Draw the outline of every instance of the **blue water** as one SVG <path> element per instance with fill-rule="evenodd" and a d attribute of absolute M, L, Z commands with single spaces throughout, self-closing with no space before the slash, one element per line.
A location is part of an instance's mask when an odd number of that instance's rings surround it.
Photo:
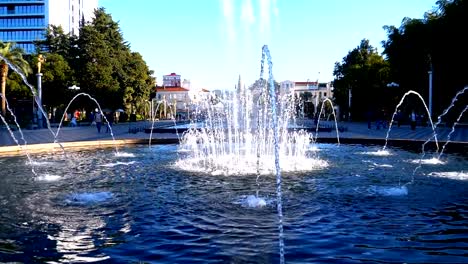
<path fill-rule="evenodd" d="M 68 161 L 59 154 L 32 155 L 39 177 L 34 179 L 25 157 L 0 157 L 0 262 L 17 261 L 27 263 L 65 262 L 134 263 L 139 261 L 154 263 L 279 263 L 279 254 L 275 180 L 275 175 L 261 175 L 258 201 L 254 196 L 257 190 L 256 175 L 215 176 L 208 172 L 198 173 L 181 171 L 172 164 L 185 153 L 177 153 L 177 144 L 123 148 L 119 151 L 129 154 L 116 157 L 113 148 L 90 151 L 67 152 Z M 424 165 L 416 172 L 414 184 L 398 186 L 399 179 L 404 184 L 410 181 L 420 154 L 392 148 L 388 156 L 373 155 L 380 147 L 371 146 L 322 144 L 310 154 L 329 161 L 329 167 L 304 173 L 283 174 L 283 219 L 286 263 L 468 263 L 468 195 L 467 156 L 443 155 L 444 164 Z"/>

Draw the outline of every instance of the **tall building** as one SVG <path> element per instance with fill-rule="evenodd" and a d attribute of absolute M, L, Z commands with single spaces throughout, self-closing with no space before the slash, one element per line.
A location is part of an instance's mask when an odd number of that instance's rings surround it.
<path fill-rule="evenodd" d="M 34 41 L 40 40 L 44 39 L 46 30 L 49 25 L 61 25 L 65 32 L 77 35 L 81 21 L 91 21 L 94 9 L 98 8 L 98 0 L 0 0 L 0 41 L 5 42 L 13 42 L 27 53 L 33 53 L 35 50 Z"/>

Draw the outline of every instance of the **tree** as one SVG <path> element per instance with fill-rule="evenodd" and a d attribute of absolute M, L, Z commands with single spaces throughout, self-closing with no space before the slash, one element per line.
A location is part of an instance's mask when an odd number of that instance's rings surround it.
<path fill-rule="evenodd" d="M 449 104 L 456 93 L 468 84 L 468 64 L 459 62 L 468 61 L 468 51 L 465 47 L 464 36 L 468 28 L 468 22 L 466 18 L 468 14 L 468 0 L 438 0 L 436 8 L 425 13 L 423 19 L 404 18 L 399 28 L 392 26 L 383 27 L 387 32 L 388 39 L 383 42 L 384 53 L 391 68 L 391 74 L 393 81 L 399 83 L 402 91 L 413 90 L 421 94 L 423 98 L 429 98 L 428 79 L 428 71 L 432 71 L 433 77 L 433 117 L 442 112 Z M 423 108 L 419 101 L 419 108 Z"/>
<path fill-rule="evenodd" d="M 114 109 L 123 107 L 124 102 L 123 100 L 126 89 L 127 74 L 125 71 L 124 65 L 128 62 L 130 50 L 127 43 L 124 40 L 119 28 L 118 23 L 114 22 L 109 14 L 106 14 L 104 8 L 95 10 L 95 17 L 92 22 L 84 26 L 80 30 L 80 35 L 78 41 L 78 46 L 81 50 L 77 65 L 77 76 L 83 91 L 87 92 L 98 100 L 103 106 Z"/>
<path fill-rule="evenodd" d="M 124 39 L 117 22 L 113 22 L 112 16 L 106 13 L 104 8 L 100 8 L 94 11 L 94 18 L 91 22 L 81 25 L 79 38 L 64 33 L 61 27 L 49 26 L 45 40 L 37 43 L 39 50 L 47 51 L 47 57 L 51 64 L 47 72 L 44 72 L 44 81 L 50 87 L 49 91 L 55 91 L 48 97 L 51 101 L 46 102 L 52 105 L 58 105 L 64 89 L 71 83 L 81 87 L 81 91 L 87 93 L 98 101 L 103 108 L 115 109 L 120 108 L 140 112 L 144 111 L 150 92 L 155 88 L 155 80 L 145 61 L 139 53 L 131 52 L 129 45 Z M 89 100 L 76 101 L 81 107 L 95 109 L 94 102 Z"/>
<path fill-rule="evenodd" d="M 65 104 L 64 99 L 69 99 L 69 94 L 68 87 L 74 84 L 73 82 L 74 78 L 74 73 L 68 63 L 63 56 L 57 53 L 47 53 L 43 55 L 47 58 L 43 65 L 42 71 L 43 75 L 42 81 L 43 93 L 43 98 L 42 103 L 49 107 L 56 107 Z M 34 57 L 34 61 L 36 61 L 38 57 Z"/>
<path fill-rule="evenodd" d="M 139 53 L 134 52 L 129 54 L 130 57 L 127 64 L 124 65 L 126 74 L 125 87 L 126 87 L 123 100 L 125 107 L 133 113 L 135 109 L 138 112 L 144 112 L 144 109 L 150 97 L 150 94 L 156 85 L 155 80 L 152 76 L 153 72 L 149 70 L 149 69 L 142 57 Z"/>
<path fill-rule="evenodd" d="M 335 104 L 340 105 L 343 112 L 352 112 L 355 119 L 363 119 L 367 111 L 371 109 L 376 110 L 384 107 L 388 107 L 388 102 L 385 101 L 387 90 L 386 84 L 388 83 L 390 70 L 387 63 L 382 56 L 378 54 L 376 49 L 369 44 L 369 40 L 363 39 L 357 47 L 349 52 L 343 59 L 341 63 L 335 62 L 334 74 L 335 78 L 334 83 L 334 90 Z M 349 110 L 348 101 L 350 91 L 352 94 L 352 108 Z M 367 101 L 367 98 L 371 98 L 371 101 Z"/>
<path fill-rule="evenodd" d="M 2 103 L 2 115 L 5 116 L 6 112 L 6 85 L 8 73 L 10 65 L 6 63 L 5 59 L 15 67 L 21 71 L 26 75 L 32 72 L 30 67 L 27 61 L 22 56 L 23 52 L 20 48 L 14 47 L 14 43 L 6 43 L 0 42 L 0 56 L 2 57 L 2 61 L 0 62 L 1 76 L 1 83 Z"/>

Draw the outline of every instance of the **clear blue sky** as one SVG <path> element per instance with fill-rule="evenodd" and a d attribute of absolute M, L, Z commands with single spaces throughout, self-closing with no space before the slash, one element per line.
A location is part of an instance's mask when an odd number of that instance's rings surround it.
<path fill-rule="evenodd" d="M 435 0 L 99 0 L 99 5 L 105 8 L 119 24 L 125 39 L 130 43 L 132 51 L 141 53 L 145 61 L 154 72 L 160 85 L 163 75 L 175 72 L 192 81 L 192 86 L 210 89 L 233 89 L 239 75 L 247 86 L 259 77 L 262 45 L 268 45 L 272 57 L 274 78 L 278 81 L 289 80 L 295 81 L 318 80 L 322 82 L 332 81 L 334 64 L 342 59 L 365 38 L 382 53 L 381 41 L 388 39 L 382 27 L 386 25 L 400 26 L 404 17 L 423 18 L 424 13 L 436 6 Z"/>

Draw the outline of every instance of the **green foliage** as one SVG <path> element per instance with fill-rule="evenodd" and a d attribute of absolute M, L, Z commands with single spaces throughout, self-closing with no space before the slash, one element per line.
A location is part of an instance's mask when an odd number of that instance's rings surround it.
<path fill-rule="evenodd" d="M 37 43 L 38 50 L 46 51 L 45 56 L 47 60 L 43 67 L 43 85 L 44 97 L 44 103 L 54 107 L 66 103 L 76 92 L 66 89 L 72 85 L 76 85 L 81 88 L 80 92 L 88 93 L 98 101 L 103 108 L 117 109 L 122 108 L 129 111 L 143 112 L 151 91 L 155 86 L 155 79 L 142 57 L 139 53 L 131 52 L 129 45 L 125 42 L 117 22 L 113 21 L 112 16 L 106 13 L 104 8 L 100 8 L 94 11 L 94 19 L 89 23 L 83 24 L 78 38 L 65 33 L 61 27 L 50 26 L 45 40 Z M 94 101 L 86 100 L 78 100 L 79 108 L 95 109 Z M 33 59 L 34 65 L 37 61 L 36 55 Z"/>
<path fill-rule="evenodd" d="M 449 104 L 457 92 L 468 84 L 468 63 L 468 50 L 463 40 L 468 28 L 468 0 L 438 0 L 436 8 L 425 13 L 423 19 L 404 18 L 400 27 L 390 26 L 384 26 L 388 39 L 382 42 L 384 57 L 380 56 L 374 48 L 370 46 L 367 40 L 363 40 L 358 47 L 349 52 L 342 62 L 336 62 L 334 70 L 334 94 L 335 104 L 341 105 L 341 111 L 347 113 L 348 109 L 348 100 L 349 90 L 353 91 L 351 109 L 354 118 L 362 119 L 368 110 L 378 111 L 383 108 L 392 112 L 404 93 L 409 90 L 413 90 L 421 94 L 427 101 L 429 90 L 428 70 L 433 72 L 433 117 L 441 113 Z M 423 105 L 418 98 L 410 98 L 403 108 L 409 111 L 413 109 L 421 113 L 425 112 Z M 399 87 L 390 88 L 385 85 L 392 82 L 398 83 Z M 459 113 L 465 105 L 461 106 L 451 112 Z"/>
<path fill-rule="evenodd" d="M 52 107 L 56 107 L 66 103 L 65 100 L 71 100 L 71 92 L 67 89 L 74 84 L 73 79 L 74 75 L 73 71 L 63 56 L 57 53 L 47 53 L 43 55 L 47 60 L 43 63 L 42 70 L 43 75 L 42 80 L 42 94 L 43 99 L 42 103 L 47 106 Z M 34 64 L 35 66 L 37 62 L 37 56 L 33 58 Z"/>
<path fill-rule="evenodd" d="M 392 26 L 384 26 L 389 39 L 383 42 L 384 52 L 391 67 L 392 79 L 402 87 L 403 91 L 414 90 L 421 94 L 424 98 L 428 98 L 428 71 L 433 70 L 433 116 L 439 115 L 447 107 L 456 93 L 468 84 L 468 65 L 464 62 L 468 61 L 468 51 L 464 42 L 464 36 L 468 29 L 468 0 L 441 0 L 436 2 L 437 6 L 434 10 L 426 12 L 423 19 L 415 19 L 405 18 L 399 28 Z M 421 103 L 418 104 L 421 111 Z"/>
<path fill-rule="evenodd" d="M 379 55 L 376 49 L 370 45 L 368 39 L 363 39 L 359 46 L 349 52 L 343 59 L 342 63 L 336 62 L 334 70 L 334 91 L 335 103 L 342 107 L 342 112 L 347 112 L 351 111 L 353 119 L 363 119 L 367 110 L 375 110 L 380 107 L 388 107 L 389 102 L 385 101 L 388 97 L 386 95 L 388 89 L 386 85 L 389 81 L 389 74 L 390 70 L 388 64 L 381 55 Z M 351 109 L 348 108 L 349 90 L 352 94 L 352 98 Z"/>
<path fill-rule="evenodd" d="M 25 75 L 27 76 L 31 71 L 29 64 L 23 57 L 23 50 L 14 46 L 14 43 L 6 43 L 0 42 L 0 55 L 10 63 L 16 66 L 11 66 L 7 64 L 5 60 L 2 59 L 0 62 L 1 80 L 1 84 L 2 102 L 1 109 L 4 116 L 6 113 L 6 96 L 10 96 L 7 93 L 7 85 L 9 69 L 10 67 L 14 67 Z M 22 90 L 24 90 L 24 85 L 20 85 L 18 81 L 8 82 L 10 90 L 21 93 Z M 20 77 L 16 75 L 15 77 Z"/>

